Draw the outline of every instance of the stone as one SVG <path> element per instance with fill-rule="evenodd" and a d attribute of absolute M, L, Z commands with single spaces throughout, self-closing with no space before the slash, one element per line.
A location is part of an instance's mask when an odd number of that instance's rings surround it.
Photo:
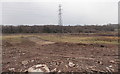
<path fill-rule="evenodd" d="M 53 68 L 55 69 L 51 70 L 51 72 L 56 72 L 57 70 L 57 68 Z"/>
<path fill-rule="evenodd" d="M 72 62 L 69 62 L 68 66 L 69 64 L 69 67 L 74 67 L 76 65 Z"/>
<path fill-rule="evenodd" d="M 28 63 L 28 61 L 22 61 L 23 66 L 24 65 L 27 65 Z"/>
<path fill-rule="evenodd" d="M 9 68 L 9 71 L 15 71 L 15 68 Z"/>
<path fill-rule="evenodd" d="M 34 62 L 34 60 L 31 60 L 31 62 Z"/>
<path fill-rule="evenodd" d="M 110 65 L 109 68 L 112 68 L 112 65 Z"/>
<path fill-rule="evenodd" d="M 25 55 L 25 53 L 21 53 L 24 55 Z"/>
<path fill-rule="evenodd" d="M 109 62 L 114 64 L 116 62 L 113 60 L 109 60 L 111 61 Z"/>
<path fill-rule="evenodd" d="M 107 72 L 111 72 L 110 68 L 108 67 L 105 68 L 109 71 Z"/>
<path fill-rule="evenodd" d="M 115 72 L 115 70 L 113 69 L 110 70 L 113 72 Z"/>
<path fill-rule="evenodd" d="M 65 65 L 66 68 L 68 68 L 68 65 Z"/>
<path fill-rule="evenodd" d="M 58 72 L 62 72 L 60 69 Z"/>
<path fill-rule="evenodd" d="M 29 72 L 50 72 L 49 67 L 48 69 L 47 65 L 43 64 L 37 64 L 39 65 L 35 65 L 29 68 L 28 71 Z"/>

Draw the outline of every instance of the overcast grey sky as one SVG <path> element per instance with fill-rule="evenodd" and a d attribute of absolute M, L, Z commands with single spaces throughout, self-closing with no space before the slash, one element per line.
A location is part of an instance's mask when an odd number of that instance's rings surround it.
<path fill-rule="evenodd" d="M 98 1 L 93 1 L 89 2 L 81 1 L 77 2 L 73 1 L 72 2 L 68 1 L 63 2 L 56 2 L 52 1 L 46 2 L 2 2 L 2 24 L 57 24 L 58 22 L 58 7 L 59 3 L 63 4 L 62 5 L 63 13 L 63 23 L 66 24 L 101 24 L 114 23 L 118 23 L 118 2 L 117 0 L 115 1 L 109 0 L 111 1 L 105 0 L 100 2 Z"/>

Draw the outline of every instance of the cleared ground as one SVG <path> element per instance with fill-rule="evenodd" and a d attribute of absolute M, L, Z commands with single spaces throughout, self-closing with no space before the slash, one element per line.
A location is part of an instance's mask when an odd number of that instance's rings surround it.
<path fill-rule="evenodd" d="M 12 34 L 10 35 L 3 35 L 2 37 L 3 45 L 2 43 L 3 49 L 3 54 L 2 52 L 3 58 L 3 71 L 6 72 L 10 71 L 14 68 L 15 69 L 11 71 L 18 72 L 24 72 L 30 67 L 37 64 L 45 64 L 50 68 L 48 69 L 52 70 L 56 68 L 56 72 L 60 71 L 63 72 L 96 72 L 117 72 L 118 70 L 118 65 L 119 61 L 118 56 L 118 40 L 119 38 L 114 34 L 109 35 L 107 34 L 16 34 Z M 72 67 L 69 66 L 69 62 L 76 64 Z"/>

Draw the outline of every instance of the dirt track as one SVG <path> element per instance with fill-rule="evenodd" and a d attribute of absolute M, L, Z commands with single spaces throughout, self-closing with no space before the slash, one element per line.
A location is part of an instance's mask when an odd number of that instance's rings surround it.
<path fill-rule="evenodd" d="M 54 44 L 56 42 L 53 42 L 41 39 L 37 37 L 29 37 L 28 39 L 33 42 L 34 42 L 39 45 L 43 45 L 50 44 Z"/>
<path fill-rule="evenodd" d="M 117 45 L 110 45 L 90 44 L 72 43 L 64 43 L 58 42 L 58 43 L 47 41 L 40 39 L 39 39 L 35 37 L 32 37 L 28 38 L 23 38 L 26 40 L 21 43 L 13 44 L 7 41 L 3 41 L 3 72 L 7 72 L 10 71 L 11 68 L 14 68 L 13 72 L 24 72 L 30 67 L 37 64 L 46 64 L 49 68 L 50 70 L 57 69 L 56 71 L 69 72 L 98 72 L 96 71 L 103 72 L 117 72 L 118 70 L 118 64 L 119 60 L 118 59 L 118 50 Z M 70 62 L 72 62 L 76 65 L 73 67 L 69 67 L 68 63 Z M 28 63 L 23 63 L 21 62 L 25 61 Z"/>

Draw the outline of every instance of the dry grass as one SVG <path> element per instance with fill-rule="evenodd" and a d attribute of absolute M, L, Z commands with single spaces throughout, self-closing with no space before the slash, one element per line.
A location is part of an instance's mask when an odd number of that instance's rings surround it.
<path fill-rule="evenodd" d="M 8 41 L 12 43 L 21 43 L 24 39 L 22 38 L 28 37 L 33 35 L 4 35 L 6 36 L 2 36 L 2 40 L 4 40 Z"/>
<path fill-rule="evenodd" d="M 119 38 L 118 37 L 104 36 L 97 36 L 89 37 L 85 36 L 87 37 L 79 36 L 59 36 L 53 35 L 50 35 L 46 36 L 38 36 L 41 38 L 45 40 L 47 40 L 57 42 L 65 42 L 78 43 L 95 43 L 102 44 L 100 43 L 109 44 L 118 44 L 118 40 Z"/>
<path fill-rule="evenodd" d="M 74 36 L 70 35 L 64 35 L 50 34 L 44 34 L 46 35 L 42 34 L 44 35 L 38 34 L 33 34 L 27 35 L 29 34 L 25 35 L 21 34 L 22 35 L 17 34 L 19 35 L 10 35 L 0 36 L 0 39 L 5 40 L 7 40 L 11 42 L 21 42 L 23 38 L 31 37 L 34 36 L 44 40 L 47 40 L 55 42 L 63 42 L 78 43 L 95 43 L 102 44 L 100 43 L 104 44 L 102 43 L 107 44 L 118 44 L 118 39 L 120 39 L 120 38 L 119 38 L 116 36 L 76 36 L 72 35 Z"/>

